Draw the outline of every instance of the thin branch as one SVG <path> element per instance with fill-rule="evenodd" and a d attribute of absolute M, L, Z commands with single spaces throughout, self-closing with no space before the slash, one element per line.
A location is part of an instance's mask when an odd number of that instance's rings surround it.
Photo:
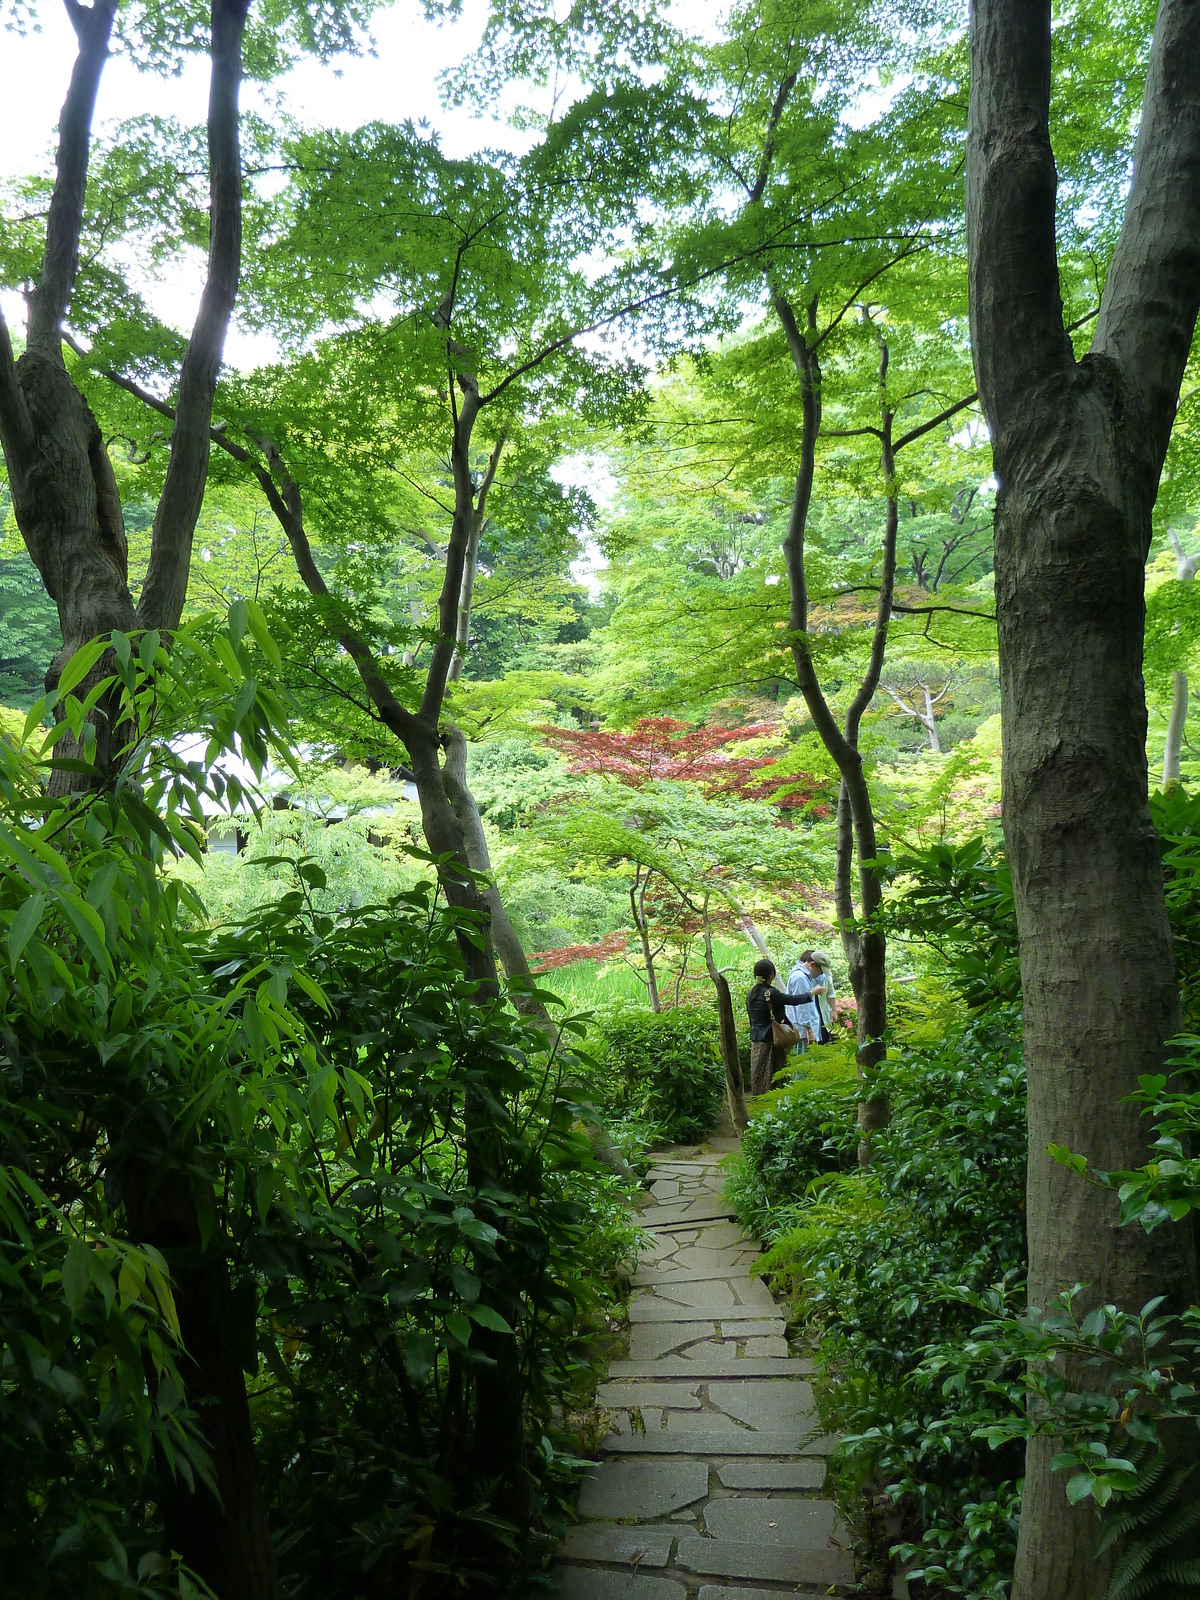
<path fill-rule="evenodd" d="M 775 135 L 788 101 L 798 79 L 798 71 L 792 70 L 782 81 L 775 97 L 768 119 L 762 155 L 757 176 L 748 196 L 748 204 L 755 204 L 761 201 L 769 176 L 775 153 Z M 792 50 L 794 41 L 789 41 L 788 54 Z"/>
<path fill-rule="evenodd" d="M 951 613 L 975 619 L 996 622 L 996 613 L 975 610 L 948 605 L 908 606 L 896 603 L 892 606 L 895 612 L 910 615 L 931 615 L 939 613 Z"/>
<path fill-rule="evenodd" d="M 67 0 L 67 12 L 80 44 L 60 118 L 56 177 L 48 213 L 44 252 L 29 319 L 28 349 L 62 366 L 60 331 L 76 278 L 91 139 L 91 129 L 99 83 L 108 54 L 108 44 L 119 0 L 97 0 L 89 9 Z"/>
<path fill-rule="evenodd" d="M 897 452 L 939 426 L 960 412 L 978 402 L 978 391 L 974 390 L 968 395 L 957 401 L 925 422 L 911 429 L 896 440 L 893 446 L 893 453 Z"/>
<path fill-rule="evenodd" d="M 11 477 L 15 473 L 22 478 L 26 469 L 26 460 L 36 441 L 34 425 L 16 373 L 14 356 L 8 327 L 0 307 L 0 437 Z"/>
<path fill-rule="evenodd" d="M 240 278 L 242 223 L 242 177 L 239 141 L 239 91 L 242 73 L 242 42 L 249 0 L 211 0 L 211 70 L 208 127 L 210 218 L 208 270 L 197 316 L 180 371 L 177 414 L 166 475 L 153 526 L 150 561 L 138 609 L 139 618 L 146 626 L 173 628 L 181 616 L 187 589 L 192 543 L 207 480 L 215 387 Z"/>

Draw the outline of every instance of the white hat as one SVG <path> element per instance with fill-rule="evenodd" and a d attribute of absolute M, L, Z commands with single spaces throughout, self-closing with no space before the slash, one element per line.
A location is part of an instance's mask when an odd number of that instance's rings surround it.
<path fill-rule="evenodd" d="M 811 958 L 818 966 L 824 970 L 830 970 L 832 966 L 832 961 L 828 954 L 820 950 L 814 949 L 811 952 Z"/>

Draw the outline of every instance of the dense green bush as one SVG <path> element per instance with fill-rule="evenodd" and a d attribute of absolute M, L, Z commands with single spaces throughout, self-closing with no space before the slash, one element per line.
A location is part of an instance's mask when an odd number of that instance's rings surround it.
<path fill-rule="evenodd" d="M 611 1179 L 596 1169 L 578 1126 L 575 1055 L 466 982 L 459 940 L 475 933 L 427 881 L 385 905 L 334 916 L 319 903 L 326 876 L 315 862 L 294 861 L 275 901 L 214 932 L 173 863 L 181 852 L 199 859 L 198 815 L 235 797 L 211 761 L 234 741 L 260 765 L 281 721 L 279 702 L 247 675 L 246 627 L 262 621 L 240 601 L 226 630 L 204 622 L 178 630 L 169 656 L 156 636 L 113 640 L 120 726 L 129 726 L 137 756 L 83 796 L 49 797 L 38 755 L 0 738 L 0 1250 L 0 1451 L 0 1529 L 0 1562 L 11 1591 L 51 1597 L 196 1594 L 175 1553 L 222 1593 L 246 1589 L 247 1546 L 274 1553 L 285 1597 L 521 1595 L 563 1521 L 575 1444 L 561 1427 L 589 1361 L 588 1323 L 611 1297 L 613 1270 L 632 1237 Z M 171 736 L 181 725 L 209 736 L 209 762 L 180 759 Z M 82 730 L 78 659 L 62 677 L 65 717 Z"/>
<path fill-rule="evenodd" d="M 726 1189 L 746 1226 L 759 1237 L 768 1238 L 779 1231 L 791 1205 L 801 1200 L 808 1184 L 817 1175 L 848 1171 L 855 1165 L 858 1137 L 856 1126 L 857 1089 L 850 1084 L 800 1080 L 785 1089 L 774 1091 L 765 1107 L 758 1109 L 743 1139 Z"/>
<path fill-rule="evenodd" d="M 818 1339 L 819 1397 L 827 1426 L 849 1436 L 838 1465 L 840 1493 L 852 1520 L 871 1522 L 867 1511 L 881 1492 L 900 1513 L 905 1559 L 925 1576 L 925 1594 L 999 1598 L 1012 1572 L 1021 1452 L 1015 1444 L 994 1451 L 976 1431 L 1020 1403 L 1019 1362 L 1002 1363 L 991 1379 L 1012 1403 L 938 1364 L 937 1355 L 957 1351 L 979 1319 L 979 1298 L 995 1285 L 1019 1280 L 1023 1262 L 1024 1086 L 1015 1009 L 1008 1006 L 961 1024 L 939 1042 L 897 1052 L 882 1073 L 894 1109 L 890 1128 L 874 1140 L 870 1172 L 854 1171 L 854 1094 L 845 1085 L 798 1082 L 772 1096 L 770 1107 L 752 1121 L 731 1190 L 740 1214 L 774 1241 L 765 1263 L 793 1298 L 801 1319 Z"/>
<path fill-rule="evenodd" d="M 602 1072 L 604 1099 L 616 1122 L 631 1116 L 644 1126 L 646 1142 L 685 1143 L 704 1136 L 716 1120 L 724 1088 L 715 1008 L 686 1006 L 656 1014 L 645 1008 L 623 1007 L 601 1016 L 597 1025 L 601 1043 L 597 1050 Z"/>

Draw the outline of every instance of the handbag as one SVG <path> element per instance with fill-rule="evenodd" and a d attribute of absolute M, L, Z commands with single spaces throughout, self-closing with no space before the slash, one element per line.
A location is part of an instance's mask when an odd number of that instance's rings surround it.
<path fill-rule="evenodd" d="M 772 1018 L 772 1043 L 774 1049 L 790 1049 L 800 1042 L 800 1036 L 798 1030 L 788 1021 L 781 1022 Z"/>

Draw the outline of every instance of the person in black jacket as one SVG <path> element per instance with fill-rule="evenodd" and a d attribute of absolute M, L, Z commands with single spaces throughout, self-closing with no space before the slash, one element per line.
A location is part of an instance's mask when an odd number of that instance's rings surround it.
<path fill-rule="evenodd" d="M 769 959 L 763 958 L 755 963 L 753 971 L 756 982 L 746 995 L 746 1007 L 750 1025 L 751 1055 L 751 1092 L 756 1095 L 769 1091 L 774 1076 L 786 1063 L 787 1047 L 774 1047 L 772 1021 L 787 1023 L 786 1007 L 787 997 L 773 985 L 777 970 Z"/>

